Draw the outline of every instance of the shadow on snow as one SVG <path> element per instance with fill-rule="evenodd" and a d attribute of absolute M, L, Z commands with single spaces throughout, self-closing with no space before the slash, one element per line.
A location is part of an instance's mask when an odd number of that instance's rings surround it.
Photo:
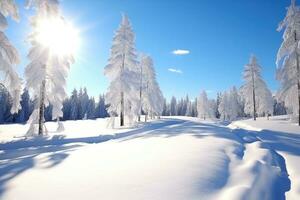
<path fill-rule="evenodd" d="M 5 191 L 9 189 L 8 184 L 9 181 L 28 170 L 35 167 L 44 168 L 50 168 L 55 166 L 61 163 L 68 157 L 70 152 L 75 150 L 81 147 L 83 145 L 80 143 L 99 143 L 107 141 L 113 139 L 117 139 L 129 136 L 143 132 L 145 133 L 153 131 L 153 130 L 179 123 L 182 120 L 160 120 L 156 122 L 148 123 L 134 130 L 126 132 L 113 135 L 101 135 L 93 137 L 71 138 L 66 138 L 62 135 L 58 135 L 51 137 L 53 138 L 42 137 L 23 139 L 4 143 L 0 143 L 0 198 L 4 193 Z M 37 163 L 36 157 L 42 154 L 44 154 L 43 160 L 42 167 Z"/>
<path fill-rule="evenodd" d="M 172 137 L 184 134 L 188 134 L 200 139 L 209 136 L 222 138 L 234 141 L 242 145 L 239 151 L 235 152 L 238 157 L 243 158 L 245 149 L 243 144 L 253 142 L 258 140 L 262 141 L 262 147 L 270 150 L 276 163 L 274 165 L 279 166 L 283 175 L 274 181 L 273 197 L 280 200 L 285 198 L 285 192 L 290 190 L 290 181 L 284 173 L 288 174 L 286 167 L 284 158 L 275 151 L 284 151 L 296 155 L 300 155 L 300 136 L 293 134 L 278 132 L 274 132 L 266 130 L 260 132 L 248 131 L 241 129 L 232 130 L 224 126 L 219 124 L 195 122 L 178 119 L 162 119 L 157 121 L 145 124 L 137 129 L 113 135 L 101 135 L 93 137 L 70 138 L 66 138 L 60 135 L 54 136 L 51 139 L 47 138 L 36 138 L 19 140 L 0 144 L 0 150 L 3 150 L 0 154 L 0 197 L 8 189 L 7 184 L 10 180 L 29 169 L 36 167 L 35 161 L 35 157 L 43 153 L 48 153 L 46 161 L 48 163 L 45 168 L 56 166 L 65 160 L 68 156 L 70 152 L 82 146 L 80 143 L 101 143 L 113 139 L 117 139 L 121 142 L 138 138 L 145 139 L 152 137 Z M 229 177 L 229 164 L 230 160 L 229 157 L 225 167 L 226 173 L 220 174 L 212 181 L 209 187 L 216 190 L 225 186 Z M 245 140 L 245 135 L 254 138 L 253 141 Z"/>

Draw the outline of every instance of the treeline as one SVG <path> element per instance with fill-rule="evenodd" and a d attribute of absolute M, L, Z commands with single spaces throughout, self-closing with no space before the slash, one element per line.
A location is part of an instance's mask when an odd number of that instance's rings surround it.
<path fill-rule="evenodd" d="M 247 113 L 245 108 L 246 106 L 245 102 L 239 93 L 234 87 L 229 92 L 217 93 L 217 97 L 214 99 L 207 99 L 207 109 L 203 109 L 203 104 L 197 99 L 201 99 L 201 94 L 198 98 L 190 99 L 187 95 L 185 98 L 181 98 L 177 100 L 174 96 L 171 98 L 170 102 L 164 101 L 162 116 L 184 116 L 197 117 L 204 118 L 204 115 L 200 113 L 205 113 L 207 118 L 214 118 L 231 121 L 240 118 L 251 117 L 251 114 Z M 290 113 L 288 109 L 285 107 L 285 103 L 277 100 L 278 99 L 273 95 L 272 106 L 272 111 L 268 115 L 284 115 Z M 258 112 L 256 116 L 266 116 L 268 112 Z M 205 110 L 205 112 L 202 111 Z"/>
<path fill-rule="evenodd" d="M 201 94 L 198 98 L 190 99 L 188 95 L 186 97 L 178 99 L 176 97 L 172 97 L 170 101 L 164 100 L 162 116 L 186 116 L 203 118 L 203 114 L 199 113 L 206 113 L 206 118 L 219 118 L 227 120 L 233 120 L 237 118 L 247 117 L 251 116 L 245 112 L 245 103 L 238 92 L 234 88 L 229 92 L 217 93 L 217 97 L 214 99 L 207 99 L 207 109 L 203 109 L 203 104 L 197 100 L 202 98 Z M 63 113 L 62 121 L 69 120 L 94 119 L 99 118 L 109 117 L 107 110 L 108 106 L 105 102 L 105 97 L 102 93 L 96 101 L 94 97 L 88 95 L 88 92 L 86 88 L 81 88 L 78 90 L 74 89 L 69 97 L 64 100 L 62 109 Z M 10 111 L 12 104 L 12 99 L 5 87 L 0 87 L 0 124 L 11 123 L 25 123 L 29 118 L 34 109 L 34 101 L 30 99 L 28 91 L 24 90 L 21 96 L 21 103 L 22 109 L 16 114 L 11 114 Z M 290 112 L 285 107 L 284 102 L 280 102 L 273 96 L 272 111 L 271 115 L 282 115 Z M 45 108 L 45 121 L 52 121 L 52 106 L 50 105 Z M 267 114 L 262 112 L 257 114 L 260 116 L 264 116 Z M 227 105 L 225 99 L 229 100 Z M 227 113 L 226 111 L 225 107 L 227 108 Z"/>
<path fill-rule="evenodd" d="M 94 97 L 88 95 L 88 92 L 86 88 L 80 88 L 79 91 L 75 89 L 72 91 L 71 96 L 64 100 L 62 109 L 63 113 L 63 117 L 59 119 L 63 121 L 66 120 L 71 120 L 92 119 L 108 117 L 107 108 L 105 104 L 105 100 L 104 95 L 100 94 L 96 102 Z M 27 122 L 34 109 L 35 102 L 32 100 L 30 98 L 28 90 L 24 90 L 21 96 L 21 108 L 17 114 L 11 114 L 10 110 L 12 106 L 12 99 L 5 87 L 0 87 L 0 124 L 9 123 L 23 123 Z M 53 107 L 50 103 L 45 109 L 45 121 L 53 121 L 52 113 L 52 109 Z"/>

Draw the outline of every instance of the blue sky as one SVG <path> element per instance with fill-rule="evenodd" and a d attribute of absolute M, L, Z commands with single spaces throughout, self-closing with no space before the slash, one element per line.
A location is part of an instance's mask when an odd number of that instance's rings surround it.
<path fill-rule="evenodd" d="M 87 87 L 89 94 L 96 96 L 101 93 L 105 93 L 109 83 L 103 74 L 103 70 L 107 62 L 114 31 L 118 28 L 121 18 L 121 13 L 126 13 L 129 17 L 136 35 L 136 46 L 138 51 L 149 54 L 154 60 L 158 81 L 164 94 L 168 99 L 172 96 L 181 97 L 187 94 L 191 97 L 195 97 L 204 89 L 208 91 L 210 97 L 214 97 L 217 91 L 223 91 L 234 85 L 238 87 L 242 84 L 242 74 L 243 67 L 248 61 L 251 54 L 255 54 L 263 68 L 263 76 L 271 90 L 274 91 L 280 86 L 275 79 L 275 64 L 276 54 L 282 40 L 282 33 L 275 31 L 278 25 L 285 15 L 286 9 L 290 2 L 289 0 L 197 0 L 153 0 L 149 1 L 137 0 L 62 0 L 61 5 L 62 11 L 66 18 L 72 22 L 74 26 L 80 30 L 81 45 L 76 57 L 76 63 L 72 65 L 68 79 L 68 93 L 74 88 Z M 26 37 L 30 31 L 29 18 L 34 12 L 23 9 L 25 0 L 17 0 L 20 7 L 21 21 L 17 23 L 9 20 L 9 28 L 6 32 L 9 38 L 20 52 L 22 60 L 18 70 L 22 75 L 25 67 L 28 62 L 26 58 L 29 46 L 26 42 Z M 182 55 L 175 55 L 171 52 L 178 49 L 188 50 L 190 54 Z"/>

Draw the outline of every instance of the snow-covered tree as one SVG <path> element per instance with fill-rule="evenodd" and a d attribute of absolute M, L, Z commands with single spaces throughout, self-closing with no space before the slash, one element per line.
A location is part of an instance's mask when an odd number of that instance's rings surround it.
<path fill-rule="evenodd" d="M 11 16 L 16 22 L 19 18 L 18 14 L 18 10 L 14 0 L 1 0 L 0 3 L 0 70 L 3 74 L 4 80 L 3 84 L 7 89 L 10 95 L 12 100 L 12 104 L 10 112 L 13 113 L 17 113 L 20 108 L 21 92 L 21 80 L 15 70 L 16 65 L 20 62 L 19 55 L 17 51 L 10 42 L 4 33 L 8 26 L 6 18 L 7 16 Z"/>
<path fill-rule="evenodd" d="M 75 88 L 72 92 L 72 94 L 70 98 L 70 112 L 69 119 L 74 120 L 80 119 L 79 118 L 80 114 L 79 113 L 79 107 L 80 103 L 78 97 L 78 93 L 76 89 Z"/>
<path fill-rule="evenodd" d="M 232 87 L 229 92 L 229 106 L 228 104 L 229 109 L 228 113 L 230 117 L 230 120 L 234 120 L 238 118 L 238 117 L 242 117 L 243 113 L 242 107 L 241 98 L 237 89 L 235 88 L 237 87 Z"/>
<path fill-rule="evenodd" d="M 218 109 L 219 114 L 220 112 L 220 119 L 224 120 L 222 121 L 231 120 L 230 113 L 230 109 L 228 105 L 230 104 L 230 96 L 228 92 L 226 90 L 222 95 L 220 99 L 220 103 Z"/>
<path fill-rule="evenodd" d="M 221 119 L 224 121 L 231 121 L 237 119 L 238 115 L 239 117 L 239 112 L 240 108 L 238 100 L 237 92 L 234 86 L 233 88 L 228 91 L 225 91 L 220 98 L 220 103 L 218 109 L 218 111 L 220 115 L 220 119 Z"/>
<path fill-rule="evenodd" d="M 268 116 L 273 114 L 274 107 L 274 101 L 272 95 L 272 93 L 268 90 L 270 89 L 266 89 L 261 95 L 262 95 L 257 101 L 257 114 L 260 116 Z"/>
<path fill-rule="evenodd" d="M 118 30 L 117 30 L 113 39 L 113 43 L 111 49 L 108 64 L 105 68 L 105 74 L 110 81 L 110 85 L 107 92 L 106 97 L 106 102 L 109 106 L 108 111 L 111 116 L 120 115 L 120 125 L 124 127 L 124 115 L 131 121 L 139 114 L 140 103 L 139 98 L 139 72 L 135 47 L 135 39 L 133 31 L 131 25 L 127 16 L 123 15 L 121 23 Z"/>
<path fill-rule="evenodd" d="M 221 95 L 223 95 L 219 92 L 217 93 L 216 104 L 216 113 L 215 114 L 216 118 L 220 119 L 218 118 L 220 118 L 220 114 L 218 109 L 221 101 Z"/>
<path fill-rule="evenodd" d="M 108 116 L 108 114 L 106 108 L 105 97 L 104 95 L 100 95 L 99 98 L 99 100 L 95 109 L 95 117 L 99 118 L 103 118 Z"/>
<path fill-rule="evenodd" d="M 287 111 L 285 107 L 284 102 L 277 100 L 279 99 L 274 98 L 273 109 L 274 111 L 273 112 L 275 116 L 278 115 L 286 115 L 287 113 Z"/>
<path fill-rule="evenodd" d="M 170 112 L 168 104 L 166 100 L 167 99 L 164 99 L 163 108 L 162 116 L 169 116 L 170 114 Z"/>
<path fill-rule="evenodd" d="M 243 86 L 241 88 L 241 94 L 245 104 L 244 107 L 244 112 L 253 116 L 253 119 L 256 120 L 257 113 L 258 114 L 259 114 L 263 112 L 267 113 L 271 113 L 268 106 L 270 102 L 269 101 L 272 97 L 271 93 L 267 87 L 266 83 L 264 81 L 261 76 L 261 67 L 258 63 L 256 58 L 253 54 L 250 58 L 250 60 L 249 64 L 245 65 L 245 68 L 243 74 L 243 78 L 245 82 Z M 263 106 L 258 106 L 261 105 Z"/>
<path fill-rule="evenodd" d="M 63 106 L 63 102 L 67 95 L 65 89 L 67 76 L 69 71 L 70 65 L 74 60 L 71 52 L 54 52 L 57 51 L 61 51 L 63 46 L 59 49 L 54 49 L 52 45 L 63 45 L 56 43 L 64 41 L 53 41 L 61 36 L 61 29 L 67 25 L 59 10 L 59 4 L 58 0 L 30 0 L 26 3 L 28 8 L 35 8 L 36 15 L 32 17 L 30 22 L 33 30 L 28 39 L 31 45 L 30 51 L 28 55 L 30 62 L 25 69 L 26 85 L 36 102 L 35 109 L 30 117 L 29 121 L 31 124 L 30 129 L 27 134 L 31 135 L 35 135 L 37 131 L 36 127 L 38 124 L 38 135 L 43 135 L 44 117 L 45 108 L 50 104 L 52 105 L 52 119 L 58 119 L 63 116 L 62 108 Z M 50 26 L 52 36 L 47 33 Z"/>
<path fill-rule="evenodd" d="M 148 115 L 155 116 L 159 116 L 163 113 L 164 100 L 163 96 L 156 79 L 156 75 L 152 58 L 148 56 L 143 55 L 140 62 L 141 72 L 141 87 L 142 89 L 140 95 L 141 93 L 141 106 L 146 115 L 145 120 L 146 120 Z"/>
<path fill-rule="evenodd" d="M 95 117 L 95 104 L 96 106 L 95 101 L 93 97 L 89 99 L 88 102 L 86 113 L 87 119 L 94 119 Z"/>
<path fill-rule="evenodd" d="M 26 122 L 29 118 L 33 110 L 33 103 L 30 99 L 30 96 L 28 90 L 24 89 L 23 94 L 21 96 L 21 110 L 19 110 L 16 121 L 20 123 Z"/>
<path fill-rule="evenodd" d="M 197 108 L 198 116 L 199 118 L 203 118 L 205 120 L 207 118 L 212 118 L 213 116 L 213 112 L 210 101 L 208 99 L 206 92 L 203 90 L 200 95 L 197 102 Z"/>
<path fill-rule="evenodd" d="M 80 88 L 78 96 L 79 104 L 80 104 L 79 107 L 79 119 L 83 119 L 83 118 L 88 115 L 87 114 L 89 107 L 89 97 L 87 91 L 87 90 L 85 87 L 84 89 Z"/>
<path fill-rule="evenodd" d="M 300 42 L 300 8 L 296 5 L 296 1 L 292 0 L 291 4 L 288 8 L 286 16 L 279 26 L 278 31 L 284 30 L 283 41 L 277 55 L 277 59 L 276 63 L 278 68 L 277 69 L 277 78 L 281 83 L 281 88 L 279 94 L 279 98 L 283 100 L 285 104 L 292 112 L 294 116 L 298 115 L 298 122 L 300 127 L 300 65 L 299 60 Z"/>
<path fill-rule="evenodd" d="M 177 114 L 177 101 L 175 97 L 174 96 L 171 98 L 170 107 L 170 115 L 172 116 L 176 116 Z"/>
<path fill-rule="evenodd" d="M 10 117 L 11 113 L 10 114 L 10 109 L 11 107 L 9 94 L 6 87 L 0 85 L 0 124 L 5 123 L 7 122 Z"/>

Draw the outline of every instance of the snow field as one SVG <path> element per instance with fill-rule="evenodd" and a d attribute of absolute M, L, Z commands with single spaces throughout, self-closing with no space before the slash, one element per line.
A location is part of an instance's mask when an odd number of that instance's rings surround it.
<path fill-rule="evenodd" d="M 257 132 L 240 129 L 232 129 L 212 121 L 202 121 L 196 118 L 184 117 L 169 117 L 164 119 L 158 120 L 130 129 L 112 129 L 106 128 L 107 120 L 87 120 L 74 122 L 70 121 L 64 122 L 66 128 L 64 137 L 60 137 L 55 133 L 43 140 L 29 138 L 25 139 L 15 138 L 3 141 L 0 145 L 0 199 L 11 200 L 20 198 L 25 199 L 97 199 L 101 198 L 106 199 L 189 199 L 193 200 L 200 199 L 284 199 L 285 195 L 293 200 L 289 195 L 290 186 L 294 181 L 291 176 L 287 177 L 287 171 L 290 175 L 289 166 L 285 167 L 284 158 L 257 136 Z M 110 133 L 110 138 L 104 141 L 101 132 L 106 135 Z M 76 128 L 86 132 L 71 134 Z M 98 132 L 93 132 L 89 126 L 99 130 Z M 1 131 L 5 130 L 6 126 L 0 126 Z M 20 125 L 12 125 L 20 128 Z M 73 127 L 77 123 L 77 128 Z"/>

